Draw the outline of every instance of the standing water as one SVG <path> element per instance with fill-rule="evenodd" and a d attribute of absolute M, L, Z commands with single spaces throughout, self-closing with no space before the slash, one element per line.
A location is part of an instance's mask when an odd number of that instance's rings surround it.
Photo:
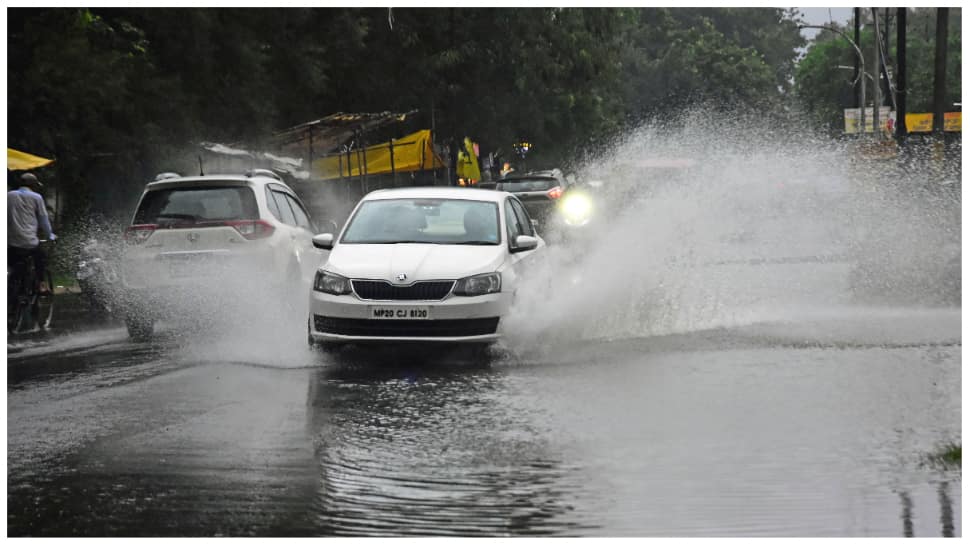
<path fill-rule="evenodd" d="M 77 375 L 38 379 L 8 389 L 8 530 L 17 535 L 321 535 L 960 536 L 961 476 L 959 468 L 939 466 L 933 456 L 943 445 L 960 442 L 960 235 L 959 169 L 947 170 L 917 152 L 902 160 L 866 157 L 857 146 L 748 118 L 695 111 L 675 123 L 644 126 L 584 167 L 579 179 L 601 181 L 594 190 L 594 220 L 562 244 L 550 246 L 520 288 L 514 314 L 502 322 L 508 338 L 485 364 L 419 351 L 312 353 L 305 347 L 305 310 L 249 300 L 253 288 L 243 274 L 224 281 L 241 295 L 232 307 L 198 300 L 192 328 L 177 324 L 152 344 L 83 352 L 68 348 L 49 360 L 79 363 Z"/>

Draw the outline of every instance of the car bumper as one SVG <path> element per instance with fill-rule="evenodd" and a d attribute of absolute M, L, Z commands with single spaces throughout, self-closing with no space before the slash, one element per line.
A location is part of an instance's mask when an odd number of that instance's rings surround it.
<path fill-rule="evenodd" d="M 354 295 L 336 296 L 312 290 L 310 299 L 309 334 L 313 341 L 327 343 L 385 343 L 408 342 L 437 343 L 490 343 L 499 339 L 501 317 L 505 316 L 511 303 L 511 293 L 500 293 L 474 297 L 450 296 L 441 301 L 382 301 L 362 300 Z M 429 319 L 402 319 L 372 318 L 374 307 L 407 310 L 417 308 L 428 308 Z"/>

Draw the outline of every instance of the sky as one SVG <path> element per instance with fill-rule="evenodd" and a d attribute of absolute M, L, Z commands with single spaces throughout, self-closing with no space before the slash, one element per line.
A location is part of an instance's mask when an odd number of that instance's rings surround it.
<path fill-rule="evenodd" d="M 827 23 L 831 20 L 841 24 L 851 21 L 853 17 L 853 7 L 834 7 L 830 8 L 822 7 L 802 7 L 797 9 L 801 12 L 806 24 L 821 25 Z M 809 39 L 813 38 L 821 30 L 815 29 L 803 29 L 802 34 Z"/>

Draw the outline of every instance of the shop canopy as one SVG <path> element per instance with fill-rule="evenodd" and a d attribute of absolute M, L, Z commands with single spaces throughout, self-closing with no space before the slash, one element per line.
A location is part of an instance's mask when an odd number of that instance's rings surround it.
<path fill-rule="evenodd" d="M 54 160 L 37 156 L 10 148 L 8 148 L 8 155 L 7 166 L 8 170 L 28 170 L 45 166 L 53 162 Z"/>
<path fill-rule="evenodd" d="M 324 156 L 335 151 L 343 145 L 361 135 L 397 123 L 404 122 L 418 110 L 405 112 L 351 113 L 340 112 L 283 130 L 273 135 L 273 140 L 279 150 L 286 155 L 297 157 L 309 152 L 313 156 Z"/>
<path fill-rule="evenodd" d="M 445 163 L 433 151 L 431 131 L 426 129 L 395 140 L 357 150 L 332 155 L 314 160 L 312 164 L 312 178 L 326 180 L 365 175 L 390 174 L 397 172 L 410 172 L 443 168 Z M 362 173 L 360 168 L 362 163 L 364 168 Z"/>

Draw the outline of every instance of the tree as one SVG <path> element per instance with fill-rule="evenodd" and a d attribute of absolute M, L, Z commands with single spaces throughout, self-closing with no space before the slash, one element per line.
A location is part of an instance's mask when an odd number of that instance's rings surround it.
<path fill-rule="evenodd" d="M 426 127 L 434 110 L 438 141 L 472 137 L 488 150 L 503 149 L 508 157 L 512 141 L 527 137 L 535 146 L 529 165 L 562 164 L 650 115 L 669 114 L 700 100 L 722 107 L 747 106 L 775 109 L 787 92 L 800 38 L 792 12 L 779 9 L 392 8 L 260 9 L 113 8 L 83 9 L 9 9 L 10 143 L 58 158 L 58 173 L 79 203 L 94 197 L 103 207 L 125 208 L 153 173 L 195 163 L 191 149 L 204 139 L 256 147 L 274 131 L 339 111 L 421 111 Z"/>
<path fill-rule="evenodd" d="M 622 55 L 623 70 L 627 76 L 624 81 L 624 104 L 635 121 L 647 116 L 671 115 L 688 105 L 701 101 L 726 108 L 776 105 L 787 90 L 787 81 L 797 54 L 796 49 L 802 42 L 791 13 L 776 9 L 681 9 L 656 8 L 637 10 L 638 20 L 631 25 Z"/>
<path fill-rule="evenodd" d="M 816 38 L 799 64 L 795 76 L 796 95 L 803 106 L 823 125 L 835 133 L 844 128 L 843 109 L 853 106 L 851 84 L 852 72 L 842 70 L 837 67 L 851 65 L 856 57 L 852 45 L 840 37 L 833 37 L 831 33 L 823 31 Z M 907 23 L 907 109 L 909 113 L 932 112 L 935 44 L 935 9 L 911 9 Z M 960 8 L 951 9 L 948 27 L 948 40 L 946 94 L 946 109 L 950 112 L 961 95 L 961 37 Z M 860 47 L 866 56 L 865 63 L 870 72 L 876 61 L 872 53 L 873 32 L 867 28 L 860 36 Z M 896 49 L 893 32 L 890 40 L 889 65 L 895 75 Z M 884 105 L 892 105 L 890 97 L 883 97 Z M 850 35 L 850 28 L 838 27 Z M 866 101 L 873 100 L 870 93 Z M 871 79 L 866 85 L 871 89 Z"/>

